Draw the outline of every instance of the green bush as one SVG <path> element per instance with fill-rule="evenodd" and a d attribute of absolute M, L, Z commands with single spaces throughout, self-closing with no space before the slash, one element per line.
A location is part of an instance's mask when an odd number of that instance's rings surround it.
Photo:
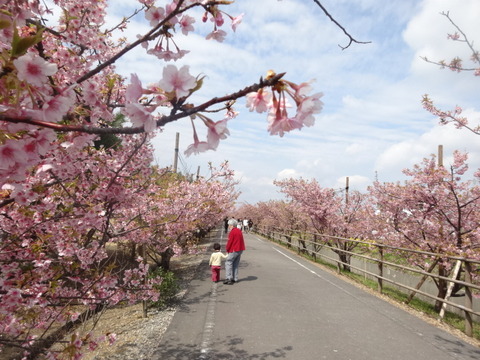
<path fill-rule="evenodd" d="M 153 287 L 158 291 L 160 295 L 158 300 L 154 302 L 153 301 L 149 303 L 149 307 L 160 309 L 164 309 L 174 304 L 177 299 L 176 296 L 179 290 L 179 285 L 176 277 L 174 273 L 170 271 L 166 271 L 162 268 L 158 268 L 149 274 L 149 278 L 162 278 L 161 284 Z"/>

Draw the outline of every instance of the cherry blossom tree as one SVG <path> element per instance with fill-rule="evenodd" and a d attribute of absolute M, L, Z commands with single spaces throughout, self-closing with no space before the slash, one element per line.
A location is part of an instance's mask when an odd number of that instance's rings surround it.
<path fill-rule="evenodd" d="M 242 219 L 251 219 L 256 227 L 257 226 L 266 229 L 267 232 L 276 228 L 281 228 L 296 232 L 306 231 L 308 228 L 308 219 L 303 211 L 295 204 L 279 200 L 272 200 L 265 202 L 260 202 L 254 205 L 248 204 L 243 205 L 238 208 L 235 213 L 235 217 Z"/>
<path fill-rule="evenodd" d="M 192 251 L 196 246 L 199 240 L 199 236 L 217 225 L 220 219 L 227 213 L 231 213 L 238 194 L 234 188 L 236 182 L 232 181 L 233 173 L 228 167 L 228 163 L 224 162 L 219 169 L 211 167 L 211 178 L 202 178 L 195 181 L 189 181 L 175 174 L 174 178 L 167 179 L 168 184 L 160 184 L 158 191 L 152 194 L 152 212 L 150 216 L 149 225 L 146 229 L 146 236 L 150 236 L 147 254 L 156 264 L 168 270 L 168 264 L 170 256 Z M 159 180 L 164 182 L 164 178 Z"/>
<path fill-rule="evenodd" d="M 369 190 L 372 197 L 376 212 L 371 218 L 375 225 L 371 228 L 373 237 L 380 242 L 403 248 L 426 251 L 438 254 L 447 254 L 477 259 L 479 255 L 480 240 L 478 230 L 480 223 L 480 189 L 475 181 L 461 179 L 468 168 L 466 161 L 467 155 L 456 151 L 454 157 L 455 161 L 449 169 L 436 164 L 435 155 L 428 159 L 423 159 L 423 163 L 403 172 L 411 178 L 403 184 L 397 183 L 381 183 L 377 181 Z M 452 264 L 446 259 L 440 256 L 437 260 L 439 264 L 439 274 L 446 277 L 450 275 Z M 408 260 L 426 271 L 431 264 L 431 259 L 413 255 Z M 438 288 L 438 298 L 445 298 L 448 283 L 443 279 L 435 280 Z M 436 308 L 440 309 L 441 303 L 437 301 Z"/>
<path fill-rule="evenodd" d="M 328 236 L 325 241 L 326 244 L 330 245 L 337 254 L 345 270 L 350 271 L 350 260 L 351 256 L 348 252 L 352 251 L 357 245 L 357 243 L 334 238 L 347 238 L 362 239 L 365 233 L 365 228 L 363 222 L 365 218 L 365 207 L 366 197 L 359 192 L 354 192 L 349 196 L 348 200 L 339 194 L 335 189 L 327 188 L 322 188 L 315 179 L 308 181 L 304 179 L 290 179 L 274 182 L 280 188 L 283 193 L 300 207 L 311 220 L 311 226 L 315 232 Z"/>
<path fill-rule="evenodd" d="M 221 170 L 212 169 L 212 177 L 191 182 L 178 176 L 174 180 L 160 181 L 173 175 L 165 170 L 156 170 L 149 165 L 152 160 L 152 147 L 145 145 L 148 135 L 122 137 L 121 145 L 107 155 L 105 149 L 86 148 L 82 158 L 78 152 L 70 153 L 71 143 L 65 142 L 63 149 L 47 155 L 54 160 L 53 164 L 44 166 L 26 179 L 21 190 L 12 187 L 4 196 L 2 216 L 0 220 L 2 235 L 0 258 L 0 272 L 2 296 L 0 323 L 3 335 L 1 343 L 23 349 L 30 358 L 35 358 L 57 341 L 81 319 L 123 301 L 155 300 L 159 295 L 152 288 L 156 281 L 144 282 L 148 268 L 144 252 L 134 250 L 148 246 L 151 251 L 159 252 L 169 248 L 175 253 L 186 251 L 196 244 L 180 244 L 178 239 L 193 233 L 200 227 L 210 228 L 232 207 L 235 193 L 221 181 L 222 177 L 232 177 L 232 172 L 224 165 Z M 50 353 L 56 356 L 66 356 L 72 353 L 81 353 L 83 346 L 95 346 L 100 339 L 89 334 L 75 337 L 58 353 Z M 134 251 L 127 260 L 121 250 L 125 245 Z"/>
<path fill-rule="evenodd" d="M 134 263 L 117 266 L 109 255 L 109 245 L 122 238 L 127 239 L 134 234 L 136 223 L 127 209 L 142 209 L 142 179 L 148 175 L 151 149 L 143 145 L 147 137 L 139 138 L 125 138 L 120 149 L 112 150 L 112 156 L 101 156 L 102 150 L 98 151 L 98 156 L 92 156 L 95 151 L 93 147 L 88 148 L 82 153 L 70 150 L 75 147 L 72 140 L 79 141 L 79 137 L 64 140 L 63 147 L 44 153 L 45 163 L 34 172 L 27 175 L 21 186 L 9 187 L 4 197 L 0 222 L 2 238 L 0 275 L 1 279 L 2 313 L 0 324 L 3 336 L 1 342 L 6 345 L 15 346 L 31 358 L 38 356 L 47 348 L 65 335 L 65 331 L 89 312 L 93 313 L 102 309 L 105 304 L 114 304 L 127 299 L 145 299 L 159 296 L 151 291 L 151 287 L 142 283 L 148 269 L 139 258 Z M 82 346 L 83 341 L 76 339 L 63 350 L 69 353 L 73 348 Z M 95 337 L 84 341 L 95 343 Z"/>

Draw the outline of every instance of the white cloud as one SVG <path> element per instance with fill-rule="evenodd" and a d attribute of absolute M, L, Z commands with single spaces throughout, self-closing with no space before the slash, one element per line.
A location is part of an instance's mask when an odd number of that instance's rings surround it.
<path fill-rule="evenodd" d="M 366 190 L 368 186 L 372 184 L 372 180 L 370 178 L 360 175 L 351 175 L 353 176 L 348 176 L 348 185 L 349 189 L 353 189 L 359 191 L 364 191 Z M 342 178 L 338 178 L 334 186 L 332 187 L 335 189 L 346 189 L 347 185 L 347 177 L 340 177 Z"/>
<path fill-rule="evenodd" d="M 276 178 L 279 180 L 287 179 L 292 178 L 297 178 L 302 176 L 294 169 L 283 169 L 278 173 Z"/>

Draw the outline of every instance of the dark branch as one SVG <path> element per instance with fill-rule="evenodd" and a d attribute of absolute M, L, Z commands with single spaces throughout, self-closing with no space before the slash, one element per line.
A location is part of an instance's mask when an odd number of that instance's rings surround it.
<path fill-rule="evenodd" d="M 359 41 L 352 37 L 341 24 L 336 21 L 333 17 L 320 2 L 319 0 L 313 0 L 322 10 L 325 14 L 336 26 L 340 28 L 343 32 L 349 39 L 349 43 L 345 46 L 338 45 L 343 50 L 347 49 L 353 42 L 359 44 L 368 44 L 372 42 L 370 41 L 365 42 L 363 41 Z"/>

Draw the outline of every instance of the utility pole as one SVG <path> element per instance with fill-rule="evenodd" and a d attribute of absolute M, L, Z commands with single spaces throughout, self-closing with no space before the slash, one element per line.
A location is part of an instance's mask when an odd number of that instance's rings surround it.
<path fill-rule="evenodd" d="M 200 172 L 200 167 L 199 165 L 197 169 L 196 180 L 199 180 Z"/>
<path fill-rule="evenodd" d="M 345 202 L 347 206 L 349 201 L 349 200 L 348 196 L 349 198 L 349 177 L 346 177 L 346 181 L 345 194 Z"/>
<path fill-rule="evenodd" d="M 443 167 L 443 145 L 438 145 L 438 167 Z"/>
<path fill-rule="evenodd" d="M 177 171 L 178 162 L 179 150 L 179 137 L 180 135 L 177 131 L 176 135 L 175 152 L 174 158 L 173 171 L 175 174 Z"/>

